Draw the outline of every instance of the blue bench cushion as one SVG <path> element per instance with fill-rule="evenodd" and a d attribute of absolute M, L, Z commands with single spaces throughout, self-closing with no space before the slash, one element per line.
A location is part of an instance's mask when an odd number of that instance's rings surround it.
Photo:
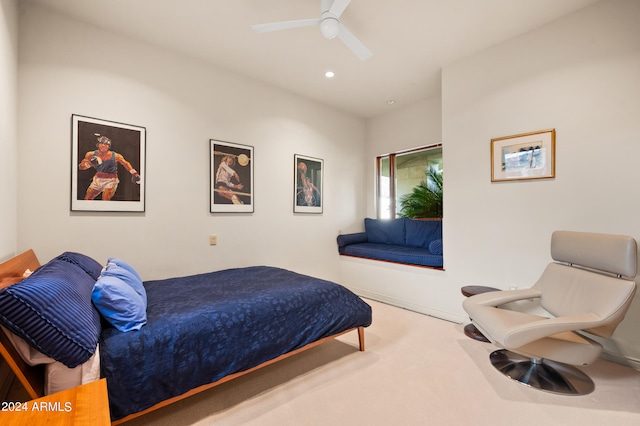
<path fill-rule="evenodd" d="M 338 236 L 337 239 L 339 253 L 342 254 L 344 253 L 344 247 L 354 244 L 364 243 L 368 242 L 366 232 L 361 232 L 359 233 L 343 234 Z"/>
<path fill-rule="evenodd" d="M 384 244 L 401 245 L 405 244 L 405 219 L 385 219 L 381 220 L 365 218 L 364 222 L 366 235 L 369 243 Z"/>
<path fill-rule="evenodd" d="M 438 220 L 426 220 L 406 219 L 405 224 L 406 232 L 405 245 L 413 247 L 428 248 L 432 241 L 442 238 L 442 221 Z"/>
<path fill-rule="evenodd" d="M 399 245 L 368 243 L 360 243 L 346 246 L 343 249 L 343 254 L 400 263 L 412 264 L 417 265 L 440 268 L 443 266 L 443 259 L 442 255 L 436 255 L 431 253 L 428 249 Z"/>
<path fill-rule="evenodd" d="M 439 268 L 443 268 L 442 247 L 442 220 L 421 220 L 405 218 L 395 219 L 378 219 L 364 218 L 365 232 L 341 235 L 337 238 L 339 254 L 349 255 L 398 263 L 409 264 Z"/>

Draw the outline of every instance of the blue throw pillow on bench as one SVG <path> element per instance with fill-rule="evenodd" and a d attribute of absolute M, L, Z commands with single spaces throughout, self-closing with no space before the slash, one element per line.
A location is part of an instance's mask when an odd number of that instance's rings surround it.
<path fill-rule="evenodd" d="M 442 238 L 442 221 L 438 220 L 429 220 L 407 219 L 406 222 L 406 246 L 425 248 L 430 248 L 430 244 L 431 242 Z M 432 253 L 437 254 L 432 251 L 430 250 Z"/>
<path fill-rule="evenodd" d="M 405 245 L 405 223 L 404 219 L 377 219 L 365 218 L 364 221 L 368 243 L 399 245 Z"/>
<path fill-rule="evenodd" d="M 443 254 L 443 250 L 442 239 L 432 241 L 429 245 L 429 251 L 433 254 L 437 255 L 441 255 Z"/>

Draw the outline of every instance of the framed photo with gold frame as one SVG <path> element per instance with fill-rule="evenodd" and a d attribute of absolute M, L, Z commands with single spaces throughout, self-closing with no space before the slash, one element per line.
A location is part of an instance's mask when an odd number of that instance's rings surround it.
<path fill-rule="evenodd" d="M 253 147 L 240 144 L 210 139 L 210 186 L 211 190 L 210 199 L 210 213 L 254 213 L 253 180 Z"/>
<path fill-rule="evenodd" d="M 491 182 L 552 178 L 555 178 L 555 129 L 544 130 L 491 139 Z"/>

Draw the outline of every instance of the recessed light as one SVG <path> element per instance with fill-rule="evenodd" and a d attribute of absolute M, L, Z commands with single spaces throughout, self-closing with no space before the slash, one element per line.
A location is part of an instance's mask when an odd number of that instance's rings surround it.
<path fill-rule="evenodd" d="M 391 105 L 395 104 L 395 100 L 389 100 L 388 99 L 387 104 Z"/>
<path fill-rule="evenodd" d="M 335 75 L 336 74 L 332 71 L 328 71 L 325 73 L 325 77 L 329 78 L 333 78 Z"/>

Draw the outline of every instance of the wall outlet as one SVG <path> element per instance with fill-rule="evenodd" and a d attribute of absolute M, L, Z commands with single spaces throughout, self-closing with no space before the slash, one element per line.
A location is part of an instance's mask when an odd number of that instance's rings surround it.
<path fill-rule="evenodd" d="M 216 245 L 217 243 L 217 235 L 213 234 L 209 235 L 209 244 L 212 245 Z"/>

